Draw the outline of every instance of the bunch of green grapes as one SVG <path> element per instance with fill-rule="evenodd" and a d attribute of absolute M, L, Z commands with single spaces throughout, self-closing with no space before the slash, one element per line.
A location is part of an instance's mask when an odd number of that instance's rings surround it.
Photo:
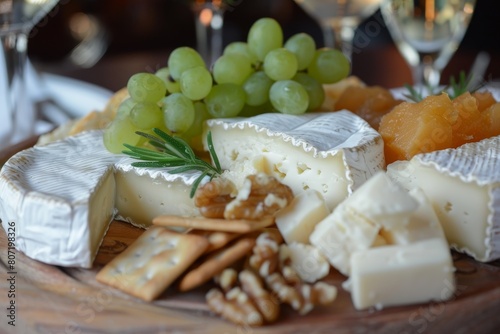
<path fill-rule="evenodd" d="M 246 42 L 234 42 L 226 46 L 222 56 L 217 59 L 210 71 L 205 64 L 199 53 L 190 47 L 179 47 L 170 54 L 166 66 L 155 73 L 137 73 L 129 79 L 127 86 L 130 97 L 121 104 L 115 119 L 105 132 L 105 145 L 111 152 L 121 152 L 123 143 L 140 146 L 142 138 L 134 133 L 139 130 L 147 132 L 156 127 L 185 139 L 196 149 L 200 148 L 200 137 L 204 121 L 210 118 L 222 118 L 240 116 L 251 116 L 266 112 L 279 112 L 287 114 L 300 114 L 318 109 L 322 104 L 325 97 L 323 84 L 334 83 L 346 78 L 350 71 L 349 61 L 340 51 L 327 48 L 317 49 L 313 37 L 304 33 L 297 34 L 284 41 L 283 30 L 276 20 L 269 18 L 262 18 L 255 22 L 250 29 Z"/>

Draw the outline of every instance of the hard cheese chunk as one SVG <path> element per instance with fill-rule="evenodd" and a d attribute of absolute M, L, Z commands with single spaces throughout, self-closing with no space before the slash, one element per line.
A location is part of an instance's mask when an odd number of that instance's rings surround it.
<path fill-rule="evenodd" d="M 333 266 L 346 276 L 350 274 L 350 257 L 354 252 L 371 248 L 376 241 L 382 228 L 387 230 L 403 228 L 407 225 L 412 213 L 418 208 L 419 203 L 402 188 L 391 182 L 384 172 L 379 172 L 358 189 L 354 194 L 339 204 L 332 213 L 318 224 L 310 237 L 311 244 L 319 248 Z"/>
<path fill-rule="evenodd" d="M 272 175 L 291 188 L 296 195 L 308 189 L 316 190 L 323 196 L 330 210 L 343 200 L 375 173 L 385 167 L 382 141 L 380 135 L 359 117 L 347 111 L 331 113 L 310 113 L 302 115 L 264 114 L 252 118 L 214 119 L 207 121 L 207 131 L 211 131 L 215 150 L 223 168 L 231 171 L 227 175 L 236 185 L 240 185 L 246 175 L 261 172 Z"/>
<path fill-rule="evenodd" d="M 410 189 L 417 187 L 422 189 L 431 202 L 451 246 L 472 256 L 479 261 L 490 261 L 500 258 L 500 137 L 494 137 L 475 143 L 466 144 L 456 149 L 449 149 L 415 156 L 410 162 L 398 162 L 388 166 L 388 175 Z"/>
<path fill-rule="evenodd" d="M 194 182 L 199 175 L 199 172 L 189 172 L 178 174 L 169 174 L 167 169 L 158 169 L 138 168 L 130 165 L 135 161 L 129 158 L 125 158 L 117 162 L 115 175 L 117 187 L 116 192 L 116 207 L 118 212 L 116 219 L 123 220 L 141 227 L 147 227 L 151 225 L 153 218 L 163 215 L 194 216 L 200 215 L 198 209 L 195 207 L 193 199 L 189 195 Z"/>
<path fill-rule="evenodd" d="M 4 165 L 0 174 L 0 217 L 3 221 L 16 222 L 16 248 L 32 258 L 48 263 L 65 266 L 91 267 L 94 258 L 114 213 L 115 183 L 112 167 L 117 158 L 107 152 L 102 143 L 102 133 L 87 133 L 45 146 L 34 147 L 16 154 Z M 6 228 L 7 224 L 1 224 Z"/>
<path fill-rule="evenodd" d="M 286 207 L 278 212 L 275 217 L 276 224 L 286 243 L 299 242 L 297 243 L 309 244 L 309 237 L 317 223 L 324 219 L 330 212 L 321 194 L 315 190 L 309 189 L 294 197 L 293 201 Z"/>
<path fill-rule="evenodd" d="M 432 301 L 443 301 L 449 299 L 453 294 L 455 290 L 454 270 L 448 246 L 445 240 L 441 238 L 435 238 L 404 245 L 392 245 L 373 248 L 356 252 L 352 255 L 351 264 L 351 275 L 349 281 L 353 303 L 356 309 L 364 309 L 372 307 L 380 308 L 397 305 L 401 305 Z"/>

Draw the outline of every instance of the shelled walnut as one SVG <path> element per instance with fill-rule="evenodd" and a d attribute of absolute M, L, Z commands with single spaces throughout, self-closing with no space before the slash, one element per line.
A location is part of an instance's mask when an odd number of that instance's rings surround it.
<path fill-rule="evenodd" d="M 301 315 L 308 313 L 317 305 L 327 305 L 332 303 L 337 295 L 337 287 L 320 281 L 313 284 L 304 283 L 291 265 L 287 256 L 280 257 L 280 246 L 283 240 L 279 234 L 268 232 L 262 232 L 258 237 L 252 252 L 248 260 L 249 269 L 244 269 L 236 276 L 235 269 L 227 269 L 215 278 L 215 282 L 220 286 L 221 290 L 214 288 L 206 295 L 207 303 L 213 312 L 234 323 L 252 326 L 258 326 L 276 321 L 279 316 L 281 303 L 288 304 Z"/>
<path fill-rule="evenodd" d="M 234 184 L 230 181 L 221 177 L 213 180 L 200 187 L 195 194 L 194 203 L 199 209 L 201 214 L 208 218 L 245 219 L 255 220 L 274 215 L 277 211 L 287 206 L 293 200 L 293 193 L 291 189 L 272 176 L 261 173 L 247 176 L 241 189 L 238 189 L 236 197 L 235 194 L 236 190 Z"/>

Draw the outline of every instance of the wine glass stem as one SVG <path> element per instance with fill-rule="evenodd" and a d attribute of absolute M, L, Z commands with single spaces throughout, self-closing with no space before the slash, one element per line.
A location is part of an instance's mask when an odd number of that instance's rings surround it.
<path fill-rule="evenodd" d="M 348 26 L 343 24 L 339 22 L 323 22 L 322 27 L 325 47 L 337 48 L 342 51 L 345 56 L 351 61 L 352 55 L 353 45 L 352 45 L 355 29 L 355 27 Z"/>
<path fill-rule="evenodd" d="M 198 51 L 209 67 L 213 64 L 222 53 L 222 48 L 223 42 L 222 38 L 223 18 L 224 10 L 220 7 L 210 2 L 206 2 L 202 4 L 194 4 L 194 10 L 196 18 L 195 22 L 196 32 L 196 42 Z"/>
<path fill-rule="evenodd" d="M 414 84 L 417 86 L 428 85 L 432 87 L 436 87 L 439 85 L 440 81 L 441 74 L 439 70 L 435 68 L 434 60 L 429 56 L 421 56 L 421 62 L 417 65 L 413 67 L 412 72 Z"/>
<path fill-rule="evenodd" d="M 5 74 L 0 79 L 0 113 L 1 117 L 0 128 L 0 145 L 10 144 L 14 142 L 13 136 L 18 135 L 28 136 L 34 133 L 34 115 L 32 106 L 30 102 L 30 98 L 26 92 L 25 76 L 25 72 L 27 57 L 27 49 L 28 39 L 27 32 L 21 31 L 15 31 L 0 34 L 0 40 L 2 47 L 0 57 L 0 71 Z"/>

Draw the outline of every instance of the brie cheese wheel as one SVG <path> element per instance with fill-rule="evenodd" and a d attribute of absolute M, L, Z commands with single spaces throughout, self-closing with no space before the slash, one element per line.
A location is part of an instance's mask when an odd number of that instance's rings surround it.
<path fill-rule="evenodd" d="M 353 113 L 345 111 L 322 113 L 307 113 L 303 115 L 264 114 L 249 118 L 213 119 L 207 121 L 206 131 L 211 131 L 215 150 L 217 154 L 222 168 L 231 171 L 224 175 L 231 179 L 238 187 L 247 175 L 261 172 L 272 175 L 291 188 L 296 195 L 308 189 L 316 190 L 322 195 L 331 210 L 374 174 L 385 167 L 383 141 L 379 133 L 370 127 L 368 123 Z"/>
<path fill-rule="evenodd" d="M 433 301 L 440 302 L 450 299 L 453 295 L 456 289 L 453 263 L 447 242 L 442 238 L 433 238 L 405 245 L 392 245 L 372 248 L 354 253 L 351 259 L 351 275 L 346 285 L 350 290 L 353 303 L 356 309 L 360 310 L 372 307 L 379 309 L 390 306 L 403 305 Z"/>
<path fill-rule="evenodd" d="M 113 165 L 117 158 L 105 150 L 102 143 L 102 136 L 89 134 L 71 138 L 45 146 L 34 147 L 16 154 L 3 166 L 0 176 L 0 218 L 4 221 L 14 222 L 16 230 L 16 248 L 32 258 L 43 262 L 65 266 L 73 266 L 90 267 L 109 224 L 114 215 L 115 205 L 115 183 Z"/>
<path fill-rule="evenodd" d="M 500 259 L 500 137 L 493 137 L 479 142 L 466 144 L 455 149 L 448 149 L 414 156 L 410 161 L 396 162 L 388 166 L 388 175 L 408 189 L 421 188 L 431 202 L 443 228 L 451 247 L 457 250 L 468 254 L 477 260 L 485 262 Z"/>
<path fill-rule="evenodd" d="M 16 227 L 16 248 L 30 257 L 49 264 L 90 268 L 112 218 L 121 219 L 142 227 L 150 226 L 153 217 L 160 215 L 174 215 L 193 216 L 198 215 L 198 211 L 189 195 L 193 182 L 200 173 L 169 174 L 167 169 L 152 169 L 131 167 L 133 160 L 123 155 L 116 155 L 107 151 L 103 144 L 102 131 L 98 130 L 83 133 L 43 146 L 37 146 L 20 152 L 11 158 L 3 167 L 0 173 L 0 217 L 3 221 L 14 222 Z"/>

